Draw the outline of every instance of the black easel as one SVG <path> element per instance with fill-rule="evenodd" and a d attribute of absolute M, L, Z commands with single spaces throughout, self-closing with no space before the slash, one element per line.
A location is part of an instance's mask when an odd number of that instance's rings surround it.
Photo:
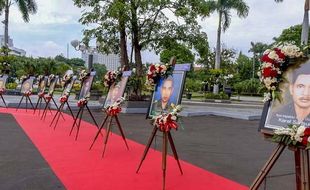
<path fill-rule="evenodd" d="M 0 94 L 0 96 L 6 108 L 8 108 L 6 103 L 2 94 Z"/>
<path fill-rule="evenodd" d="M 100 133 L 101 135 L 101 131 L 105 125 L 108 119 L 109 119 L 109 121 L 107 127 L 106 133 L 104 139 L 104 146 L 102 156 L 103 158 L 105 151 L 109 136 L 111 132 L 112 128 L 112 123 L 113 117 L 115 120 L 117 125 L 123 139 L 127 148 L 128 151 L 129 149 L 128 145 L 126 139 L 126 138 L 123 131 L 119 120 L 117 115 L 111 115 L 107 114 L 105 118 L 97 132 L 95 137 L 89 149 L 90 151 L 93 146 L 99 135 Z"/>
<path fill-rule="evenodd" d="M 73 119 L 75 120 L 75 118 L 71 108 L 68 102 L 68 97 L 66 101 L 61 103 L 61 104 L 57 110 L 57 111 L 50 125 L 50 127 L 53 125 L 54 121 L 55 121 L 54 130 L 55 130 L 57 125 L 60 118 L 60 116 L 62 113 L 63 109 L 65 105 L 66 104 L 71 114 Z M 55 120 L 56 119 L 56 122 Z"/>
<path fill-rule="evenodd" d="M 53 113 L 51 111 L 49 105 L 51 101 L 52 100 L 57 110 L 60 108 L 58 107 L 56 102 L 53 97 L 53 95 L 50 95 L 52 96 L 48 98 L 44 97 L 44 98 L 46 104 L 42 114 L 41 119 L 42 121 L 42 119 L 45 120 L 47 114 L 47 110 L 49 109 L 51 114 Z M 60 111 L 60 114 L 64 120 L 65 120 L 63 115 Z"/>
<path fill-rule="evenodd" d="M 34 107 L 31 100 L 29 96 L 31 95 L 29 95 L 23 94 L 17 108 L 16 107 L 16 112 L 20 107 L 21 103 L 24 98 L 26 99 L 26 111 L 27 113 L 28 105 L 28 100 L 30 104 L 33 109 L 34 109 Z"/>
<path fill-rule="evenodd" d="M 162 163 L 163 181 L 163 189 L 165 189 L 166 173 L 166 168 L 167 162 L 166 164 L 167 156 L 167 149 L 168 139 L 175 159 L 177 162 L 177 163 L 182 176 L 183 174 L 183 172 L 181 167 L 176 149 L 174 143 L 172 136 L 170 132 L 171 131 L 162 131 L 163 135 L 163 139 L 162 158 Z M 154 126 L 153 131 L 149 139 L 143 154 L 142 158 L 136 171 L 136 173 L 138 173 L 143 162 L 144 161 L 149 150 L 153 140 L 158 130 L 157 126 Z"/>
<path fill-rule="evenodd" d="M 310 175 L 309 160 L 309 151 L 303 148 L 298 147 L 293 150 L 294 151 L 295 161 L 295 166 L 296 186 L 296 190 L 310 190 L 310 184 L 309 179 Z M 264 166 L 260 171 L 258 175 L 250 187 L 250 190 L 257 190 L 260 186 L 274 165 L 282 153 L 286 146 L 285 144 L 279 143 Z"/>
<path fill-rule="evenodd" d="M 73 130 L 76 125 L 77 127 L 77 131 L 76 135 L 75 140 L 77 140 L 79 132 L 81 122 L 83 114 L 85 108 L 85 106 L 88 111 L 97 128 L 99 128 L 99 127 L 94 117 L 87 104 L 89 103 L 87 101 L 85 104 L 81 105 L 76 116 L 74 120 L 74 122 L 70 131 L 70 134 L 68 135 L 71 135 Z M 77 122 L 78 118 L 80 120 Z M 76 124 L 77 123 L 77 126 Z"/>

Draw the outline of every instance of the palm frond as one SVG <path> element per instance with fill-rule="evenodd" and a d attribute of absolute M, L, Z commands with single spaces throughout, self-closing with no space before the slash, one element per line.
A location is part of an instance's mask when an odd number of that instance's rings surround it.
<path fill-rule="evenodd" d="M 224 11 L 222 13 L 224 14 L 222 14 L 223 16 L 222 21 L 223 25 L 223 29 L 224 33 L 229 27 L 231 22 L 231 15 L 229 10 Z"/>
<path fill-rule="evenodd" d="M 37 5 L 35 1 L 36 0 L 15 0 L 16 3 L 22 15 L 22 17 L 25 22 L 29 22 L 29 14 L 33 14 L 37 12 Z"/>
<path fill-rule="evenodd" d="M 231 4 L 230 2 L 231 8 L 232 8 L 236 10 L 237 11 L 237 15 L 240 17 L 243 17 L 244 18 L 248 16 L 249 10 L 249 6 L 242 0 L 231 0 Z"/>

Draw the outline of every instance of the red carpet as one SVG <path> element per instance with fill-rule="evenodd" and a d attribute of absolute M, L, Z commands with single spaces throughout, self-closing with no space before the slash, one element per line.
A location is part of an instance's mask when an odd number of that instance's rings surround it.
<path fill-rule="evenodd" d="M 102 137 L 99 137 L 91 152 L 88 149 L 97 130 L 94 126 L 86 122 L 82 122 L 80 132 L 79 139 L 75 142 L 74 137 L 75 132 L 72 136 L 68 135 L 73 122 L 69 115 L 65 115 L 66 120 L 64 123 L 61 118 L 55 132 L 49 125 L 52 118 L 47 118 L 45 122 L 41 121 L 37 115 L 33 115 L 32 111 L 19 110 L 0 108 L 0 112 L 13 114 L 17 121 L 35 145 L 67 189 L 80 190 L 78 189 L 93 190 L 97 189 L 108 190 L 129 190 L 133 189 L 138 190 L 157 190 L 162 189 L 161 152 L 150 150 L 140 170 L 139 174 L 134 173 L 137 167 L 143 153 L 145 146 L 130 140 L 127 140 L 130 150 L 127 150 L 123 141 L 120 136 L 113 134 L 109 140 L 104 159 L 101 158 L 103 143 Z M 176 162 L 173 157 L 169 156 L 167 162 L 166 190 L 206 190 L 239 190 L 248 189 L 247 187 L 182 161 L 181 164 L 183 169 L 184 175 L 181 176 Z M 123 126 L 125 133 L 131 130 L 127 127 Z"/>

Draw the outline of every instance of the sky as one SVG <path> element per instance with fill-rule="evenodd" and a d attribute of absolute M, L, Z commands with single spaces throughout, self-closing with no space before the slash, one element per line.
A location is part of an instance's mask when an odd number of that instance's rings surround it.
<path fill-rule="evenodd" d="M 81 25 L 78 21 L 84 9 L 80 9 L 75 7 L 72 0 L 36 0 L 38 7 L 38 11 L 36 15 L 31 15 L 29 24 L 24 22 L 16 6 L 13 4 L 10 10 L 9 31 L 9 35 L 13 39 L 15 47 L 23 49 L 27 52 L 27 56 L 40 57 L 53 57 L 60 54 L 67 56 L 67 46 L 73 39 L 82 39 L 83 36 L 82 31 L 85 26 Z M 271 43 L 273 37 L 279 36 L 282 30 L 291 26 L 302 23 L 303 15 L 303 10 L 304 0 L 286 0 L 281 3 L 275 3 L 274 0 L 244 0 L 250 8 L 248 17 L 241 19 L 237 17 L 235 12 L 232 10 L 232 21 L 230 26 L 226 32 L 222 34 L 222 42 L 228 48 L 233 48 L 247 54 L 250 47 L 250 41 L 257 42 Z M 207 33 L 210 47 L 215 47 L 217 26 L 218 22 L 218 13 L 213 13 L 208 17 L 199 21 L 203 31 Z M 159 57 L 155 53 L 147 51 L 143 53 L 143 62 L 159 62 Z M 81 53 L 75 50 L 69 44 L 69 57 L 81 57 Z M 0 29 L 0 33 L 3 34 L 3 25 Z M 4 20 L 4 16 L 0 15 L 0 20 Z"/>

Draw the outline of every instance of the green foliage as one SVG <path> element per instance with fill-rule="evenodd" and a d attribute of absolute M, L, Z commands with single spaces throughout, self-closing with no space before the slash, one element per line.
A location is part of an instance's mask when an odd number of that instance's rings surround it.
<path fill-rule="evenodd" d="M 234 84 L 234 88 L 237 92 L 239 94 L 253 95 L 257 95 L 261 93 L 261 89 L 263 88 L 259 80 L 257 79 L 250 79 Z"/>
<path fill-rule="evenodd" d="M 171 47 L 167 49 L 164 49 L 160 54 L 160 61 L 163 63 L 168 63 L 172 56 L 176 57 L 177 64 L 178 63 L 193 63 L 195 58 L 193 54 L 190 50 L 189 48 L 184 45 L 176 43 L 176 44 Z"/>
<path fill-rule="evenodd" d="M 205 95 L 205 99 L 215 99 L 228 100 L 229 98 L 229 96 L 223 92 L 221 92 L 217 94 L 210 93 L 206 93 Z"/>
<path fill-rule="evenodd" d="M 95 69 L 96 73 L 95 79 L 96 81 L 100 81 L 103 82 L 103 78 L 104 76 L 107 72 L 106 66 L 102 64 L 95 63 L 94 65 L 93 63 L 93 68 Z"/>
<path fill-rule="evenodd" d="M 252 78 L 253 68 L 253 61 L 248 57 L 247 56 L 240 53 L 236 61 L 237 72 L 237 76 L 240 82 L 241 81 L 246 80 Z M 255 76 L 257 77 L 257 72 L 255 72 Z"/>
<path fill-rule="evenodd" d="M 285 29 L 284 29 L 280 35 L 281 36 L 275 37 L 273 39 L 275 42 L 275 44 L 282 42 L 293 42 L 297 45 L 301 44 L 301 39 L 302 25 L 295 25 Z M 309 38 L 308 45 L 310 41 L 310 39 Z"/>
<path fill-rule="evenodd" d="M 202 86 L 202 81 L 197 80 L 189 78 L 186 78 L 185 87 L 186 91 L 195 92 L 197 92 L 201 90 Z"/>
<path fill-rule="evenodd" d="M 7 83 L 6 86 L 7 89 L 16 89 L 18 85 L 18 83 L 17 85 L 14 81 L 14 83 Z"/>

